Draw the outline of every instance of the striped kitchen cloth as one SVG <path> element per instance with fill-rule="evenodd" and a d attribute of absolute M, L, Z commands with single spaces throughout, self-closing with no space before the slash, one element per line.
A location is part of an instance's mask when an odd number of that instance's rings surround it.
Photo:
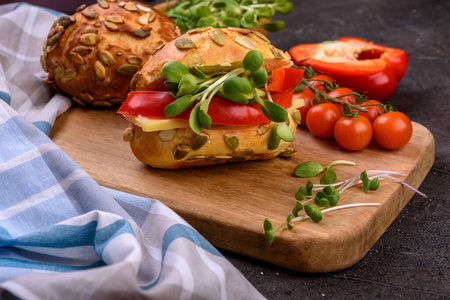
<path fill-rule="evenodd" d="M 39 63 L 43 42 L 51 25 L 59 14 L 36 6 L 21 3 L 17 4 L 0 5 L 0 299 L 133 299 L 262 299 L 263 297 L 234 266 L 184 220 L 159 201 L 128 194 L 99 186 L 90 176 L 48 138 L 54 120 L 71 106 L 71 100 L 53 92 L 44 83 L 46 76 Z"/>
<path fill-rule="evenodd" d="M 25 299 L 141 299 L 149 298 L 162 299 L 259 299 L 263 298 L 241 273 L 196 231 L 175 213 L 159 201 L 136 196 L 99 186 L 95 181 L 43 133 L 0 100 L 0 298 L 9 294 Z"/>
<path fill-rule="evenodd" d="M 42 8 L 24 3 L 13 3 L 0 6 L 0 98 L 42 131 L 48 135 L 57 117 L 73 105 L 70 99 L 54 91 L 51 87 L 45 84 L 47 73 L 41 68 L 40 57 L 43 53 L 42 45 L 53 23 L 61 14 L 52 10 Z"/>

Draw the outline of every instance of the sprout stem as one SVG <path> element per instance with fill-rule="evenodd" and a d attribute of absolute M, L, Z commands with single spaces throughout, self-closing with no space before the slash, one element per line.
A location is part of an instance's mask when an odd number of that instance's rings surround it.
<path fill-rule="evenodd" d="M 346 204 L 338 206 L 336 206 L 321 210 L 322 213 L 324 213 L 340 209 L 350 208 L 354 207 L 373 206 L 379 206 L 382 204 L 380 203 L 355 203 L 351 204 Z M 295 222 L 310 218 L 308 215 L 304 215 L 297 217 L 293 218 L 290 222 Z"/>

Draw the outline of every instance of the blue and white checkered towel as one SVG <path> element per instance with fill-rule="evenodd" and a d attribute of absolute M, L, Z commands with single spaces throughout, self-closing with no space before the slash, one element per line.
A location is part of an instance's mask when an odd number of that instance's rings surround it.
<path fill-rule="evenodd" d="M 258 299 L 263 298 L 247 280 L 221 254 L 187 223 L 159 201 L 136 196 L 101 187 L 82 169 L 44 134 L 49 132 L 56 117 L 70 107 L 70 100 L 60 95 L 54 95 L 44 84 L 46 74 L 40 70 L 39 58 L 43 39 L 57 15 L 38 7 L 24 4 L 0 5 L 0 99 L 0 148 L 0 298 L 13 295 L 25 299 Z"/>

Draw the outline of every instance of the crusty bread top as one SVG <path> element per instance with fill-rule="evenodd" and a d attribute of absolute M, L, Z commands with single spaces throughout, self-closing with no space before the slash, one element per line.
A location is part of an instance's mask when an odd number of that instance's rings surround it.
<path fill-rule="evenodd" d="M 248 51 L 255 49 L 259 51 L 263 55 L 264 61 L 263 66 L 269 74 L 273 69 L 281 67 L 290 67 L 292 62 L 288 53 L 278 49 L 272 45 L 268 39 L 259 32 L 238 28 L 221 28 L 204 27 L 191 30 L 184 34 L 156 49 L 154 54 L 147 61 L 141 71 L 136 74 L 132 84 L 132 90 L 166 90 L 164 83 L 165 79 L 161 71 L 164 64 L 169 61 L 173 60 L 178 61 L 184 64 L 191 70 L 196 66 L 204 73 L 210 73 L 218 71 L 231 70 L 242 66 L 242 61 Z"/>
<path fill-rule="evenodd" d="M 132 77 L 144 64 L 155 48 L 179 35 L 179 29 L 172 20 L 154 8 L 137 1 L 98 0 L 98 3 L 89 6 L 83 5 L 78 8 L 76 13 L 71 16 L 62 16 L 55 21 L 44 44 L 44 53 L 41 58 L 42 67 L 49 73 L 48 80 L 55 88 L 71 96 L 75 102 L 81 104 L 106 105 L 123 102 L 127 95 Z"/>

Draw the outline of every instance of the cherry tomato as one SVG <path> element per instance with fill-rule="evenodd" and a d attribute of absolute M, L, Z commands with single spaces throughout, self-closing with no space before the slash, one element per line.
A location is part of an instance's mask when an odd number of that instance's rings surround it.
<path fill-rule="evenodd" d="M 344 96 L 343 95 L 351 94 L 355 92 L 349 88 L 343 87 L 341 87 L 327 93 L 328 96 L 336 98 L 341 101 L 346 102 L 351 104 L 355 104 L 355 97 L 354 95 Z M 339 109 L 341 109 L 341 105 L 333 102 Z"/>
<path fill-rule="evenodd" d="M 327 75 L 321 74 L 322 75 L 317 75 L 310 78 L 309 79 L 309 84 L 310 84 L 317 89 L 322 92 L 326 92 L 326 84 L 328 84 L 324 81 L 327 81 L 332 85 L 334 81 L 331 77 Z"/>
<path fill-rule="evenodd" d="M 372 125 L 369 120 L 365 117 L 358 115 L 356 118 L 352 117 L 345 117 L 343 116 L 337 120 L 334 129 L 334 135 L 335 139 L 339 145 L 345 149 L 353 151 L 357 151 L 361 150 L 367 146 L 370 142 L 372 138 L 373 130 Z"/>
<path fill-rule="evenodd" d="M 376 142 L 381 146 L 387 149 L 396 149 L 400 148 L 404 146 L 408 143 L 411 138 L 412 134 L 412 124 L 409 118 L 404 114 L 400 112 L 389 112 L 384 114 L 377 117 L 373 123 L 373 137 Z"/>
<path fill-rule="evenodd" d="M 293 94 L 292 97 L 294 99 L 299 98 L 303 98 L 304 102 L 304 105 L 298 109 L 300 111 L 301 115 L 301 121 L 300 125 L 306 125 L 306 117 L 307 113 L 312 106 L 313 106 L 313 102 L 315 97 L 315 93 L 310 89 L 305 89 L 300 92 Z"/>
<path fill-rule="evenodd" d="M 306 124 L 309 131 L 316 136 L 322 138 L 328 138 L 333 136 L 333 132 L 336 121 L 342 116 L 340 109 L 338 109 L 336 105 L 329 103 L 320 103 L 322 104 L 313 105 L 309 110 L 306 116 Z"/>
<path fill-rule="evenodd" d="M 372 104 L 380 104 L 382 103 L 376 100 L 370 100 L 360 103 L 359 105 L 363 108 L 369 111 L 365 112 L 359 112 L 359 115 L 366 117 L 372 124 L 376 118 L 380 115 L 384 113 L 384 109 L 380 106 Z M 371 106 L 366 106 L 364 105 L 369 105 L 367 104 L 371 104 Z"/>

